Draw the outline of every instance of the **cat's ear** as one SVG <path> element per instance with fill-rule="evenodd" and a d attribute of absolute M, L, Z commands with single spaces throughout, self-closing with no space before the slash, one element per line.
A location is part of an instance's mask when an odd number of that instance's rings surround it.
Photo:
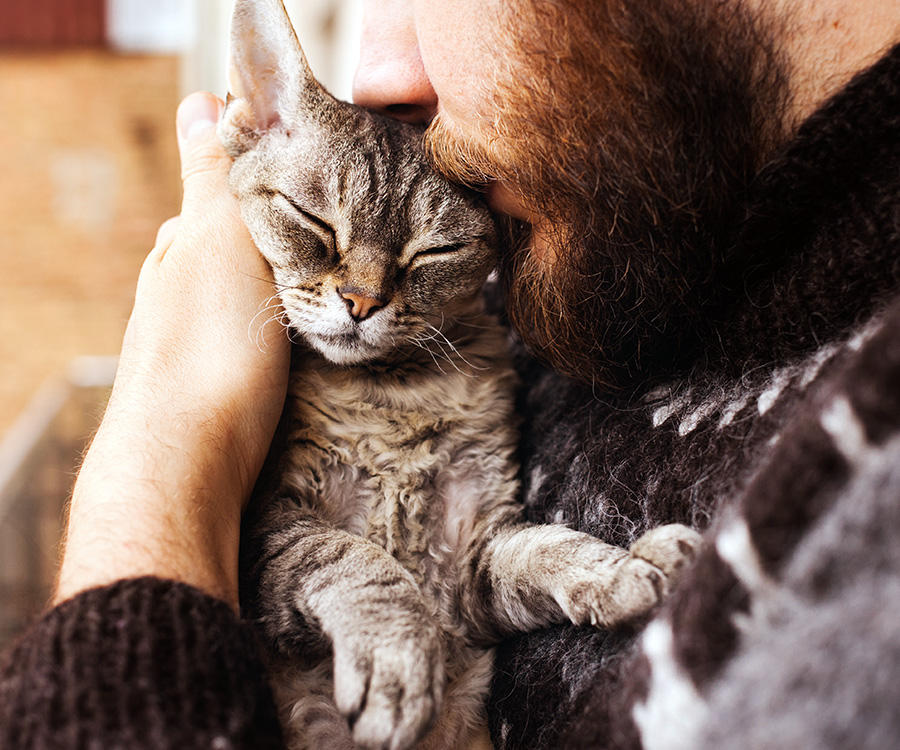
<path fill-rule="evenodd" d="M 219 127 L 220 138 L 231 155 L 236 156 L 252 147 L 261 134 L 275 127 L 288 126 L 302 118 L 305 111 L 314 111 L 324 97 L 330 98 L 313 76 L 281 0 L 236 0 L 232 17 L 229 58 L 229 87 L 228 104 Z"/>

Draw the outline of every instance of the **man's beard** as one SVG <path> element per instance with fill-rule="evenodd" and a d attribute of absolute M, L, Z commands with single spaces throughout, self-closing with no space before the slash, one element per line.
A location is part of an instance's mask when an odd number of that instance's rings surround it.
<path fill-rule="evenodd" d="M 511 323 L 530 349 L 555 369 L 598 387 L 618 387 L 668 370 L 687 354 L 698 338 L 741 213 L 742 201 L 755 174 L 785 137 L 786 75 L 770 30 L 743 10 L 739 0 L 723 3 L 706 0 L 635 0 L 626 4 L 601 0 L 530 0 L 528 11 L 512 19 L 507 36 L 517 46 L 510 65 L 501 71 L 488 107 L 493 115 L 479 135 L 463 141 L 440 116 L 429 129 L 425 142 L 439 171 L 469 184 L 499 180 L 521 195 L 553 235 L 553 253 L 539 258 L 526 240 L 513 238 L 500 257 Z"/>

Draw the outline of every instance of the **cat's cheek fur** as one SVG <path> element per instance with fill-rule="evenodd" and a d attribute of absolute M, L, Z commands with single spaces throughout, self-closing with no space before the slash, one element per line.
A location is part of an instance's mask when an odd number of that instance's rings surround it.
<path fill-rule="evenodd" d="M 435 263 L 433 268 L 415 268 L 409 273 L 404 288 L 404 296 L 408 307 L 415 310 L 428 313 L 445 308 L 455 301 L 472 299 L 479 293 L 492 266 L 476 259 L 470 264 L 463 262 L 443 264 L 442 268 Z"/>

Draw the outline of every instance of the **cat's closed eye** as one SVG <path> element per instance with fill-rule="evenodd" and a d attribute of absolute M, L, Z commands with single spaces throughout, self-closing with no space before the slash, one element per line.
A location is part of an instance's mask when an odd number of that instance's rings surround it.
<path fill-rule="evenodd" d="M 410 265 L 415 264 L 417 260 L 422 259 L 429 260 L 431 259 L 438 260 L 443 258 L 448 259 L 453 255 L 457 253 L 465 246 L 462 242 L 456 244 L 431 247 L 416 251 L 411 258 Z"/>
<path fill-rule="evenodd" d="M 298 217 L 303 220 L 304 224 L 316 234 L 330 252 L 334 252 L 336 248 L 335 231 L 330 224 L 315 214 L 304 208 L 282 192 L 274 192 L 272 196 L 273 202 L 286 214 L 290 217 Z"/>

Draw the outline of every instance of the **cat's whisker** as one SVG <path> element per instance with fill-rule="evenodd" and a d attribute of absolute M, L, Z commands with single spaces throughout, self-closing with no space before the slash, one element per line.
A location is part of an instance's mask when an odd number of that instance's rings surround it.
<path fill-rule="evenodd" d="M 282 312 L 273 315 L 258 329 L 257 336 L 257 341 L 258 343 L 260 336 L 265 347 L 268 348 L 268 343 L 265 337 L 265 332 L 267 327 L 270 323 L 274 323 L 278 326 L 279 331 L 289 329 L 285 319 L 286 314 Z"/>
<path fill-rule="evenodd" d="M 412 340 L 423 344 L 435 340 L 434 334 L 425 335 L 425 332 L 423 331 L 421 336 L 412 337 Z"/>
<path fill-rule="evenodd" d="M 254 343 L 259 351 L 262 353 L 266 352 L 268 348 L 268 343 L 265 336 L 265 326 L 269 321 L 267 320 L 264 324 L 257 329 Z"/>
<path fill-rule="evenodd" d="M 281 303 L 280 299 L 276 294 L 261 303 L 261 307 L 248 324 L 248 337 L 255 345 L 259 351 L 264 353 L 268 347 L 268 343 L 265 336 L 265 329 L 272 322 L 282 322 L 279 317 L 279 313 L 275 312 L 281 308 Z M 259 317 L 267 313 L 272 313 L 268 318 L 263 321 L 261 325 L 255 325 Z M 255 336 L 253 332 L 255 327 Z"/>
<path fill-rule="evenodd" d="M 431 348 L 427 347 L 423 347 L 431 356 L 437 368 L 441 373 L 442 375 L 446 375 L 446 371 L 442 367 L 439 361 L 434 352 Z"/>
<path fill-rule="evenodd" d="M 275 321 L 283 328 L 290 330 L 290 321 L 287 310 L 284 307 L 282 299 L 277 295 L 273 295 L 263 304 L 267 305 L 254 317 L 254 320 L 261 314 L 267 311 L 276 310 L 275 314 L 271 316 L 270 320 L 261 327 L 264 328 L 271 321 Z"/>
<path fill-rule="evenodd" d="M 466 373 L 454 362 L 452 358 L 447 352 L 441 341 L 434 336 L 429 339 L 436 345 L 440 351 L 441 357 L 454 367 L 459 373 L 467 377 L 471 377 L 471 373 Z M 434 356 L 433 350 L 428 346 L 428 350 Z M 451 352 L 455 350 L 454 346 L 450 345 Z M 442 374 L 445 371 L 441 370 Z"/>
<path fill-rule="evenodd" d="M 435 326 L 427 322 L 423 323 L 433 331 L 435 336 L 440 336 L 450 347 L 454 351 L 458 353 L 458 349 L 443 332 L 443 329 L 448 320 L 445 316 L 445 312 L 441 311 L 441 320 L 439 325 Z M 455 322 L 455 319 L 451 318 L 450 321 L 451 323 Z"/>
<path fill-rule="evenodd" d="M 454 316 L 448 319 L 455 324 L 477 330 L 493 330 L 497 327 L 494 325 L 479 325 L 475 323 L 468 322 L 468 320 L 483 320 L 483 316 L 479 315 L 465 315 L 463 316 Z"/>
<path fill-rule="evenodd" d="M 276 295 L 270 298 L 269 302 L 274 302 L 277 304 L 270 304 L 256 316 L 267 310 L 274 310 L 276 311 L 266 323 L 262 326 L 263 330 L 269 322 L 276 322 L 280 327 L 286 331 L 290 342 L 294 344 L 299 344 L 303 342 L 302 337 L 299 341 L 296 337 L 298 335 L 292 326 L 289 315 L 283 304 L 282 300 Z"/>
<path fill-rule="evenodd" d="M 261 303 L 261 307 L 251 320 L 249 325 L 252 326 L 260 316 L 270 311 L 278 309 L 281 305 L 280 301 L 276 294 Z"/>
<path fill-rule="evenodd" d="M 437 347 L 440 358 L 445 360 L 451 364 L 461 374 L 471 377 L 471 373 L 465 373 L 459 368 L 448 353 L 444 345 L 438 337 L 438 333 L 449 346 L 450 350 L 458 355 L 462 358 L 455 346 L 447 340 L 446 336 L 432 326 L 428 326 L 435 332 L 423 337 L 414 338 L 415 343 L 422 348 L 428 350 L 434 359 L 435 355 L 434 347 L 427 345 L 430 343 Z M 441 369 L 441 373 L 445 372 Z"/>
<path fill-rule="evenodd" d="M 281 284 L 275 280 L 270 278 L 265 278 L 252 274 L 243 273 L 245 277 L 249 278 L 269 284 L 275 289 L 277 293 L 292 289 L 290 285 Z"/>
<path fill-rule="evenodd" d="M 434 334 L 429 334 L 414 339 L 414 342 L 421 348 L 425 349 L 434 355 L 434 347 L 437 347 L 437 354 L 443 359 L 450 361 L 450 359 L 441 343 Z"/>
<path fill-rule="evenodd" d="M 488 368 L 476 365 L 466 359 L 466 358 L 446 335 L 439 329 L 427 323 L 425 324 L 434 331 L 436 336 L 440 336 L 450 349 L 454 353 L 469 367 L 475 370 L 487 370 Z"/>
<path fill-rule="evenodd" d="M 446 371 L 441 366 L 432 348 L 426 345 L 425 341 L 432 341 L 434 337 L 429 337 L 423 341 L 424 340 L 414 337 L 413 336 L 410 340 L 417 346 L 427 352 L 431 357 L 435 365 L 442 375 L 446 375 Z M 446 354 L 441 351 L 442 358 L 446 358 Z"/>

